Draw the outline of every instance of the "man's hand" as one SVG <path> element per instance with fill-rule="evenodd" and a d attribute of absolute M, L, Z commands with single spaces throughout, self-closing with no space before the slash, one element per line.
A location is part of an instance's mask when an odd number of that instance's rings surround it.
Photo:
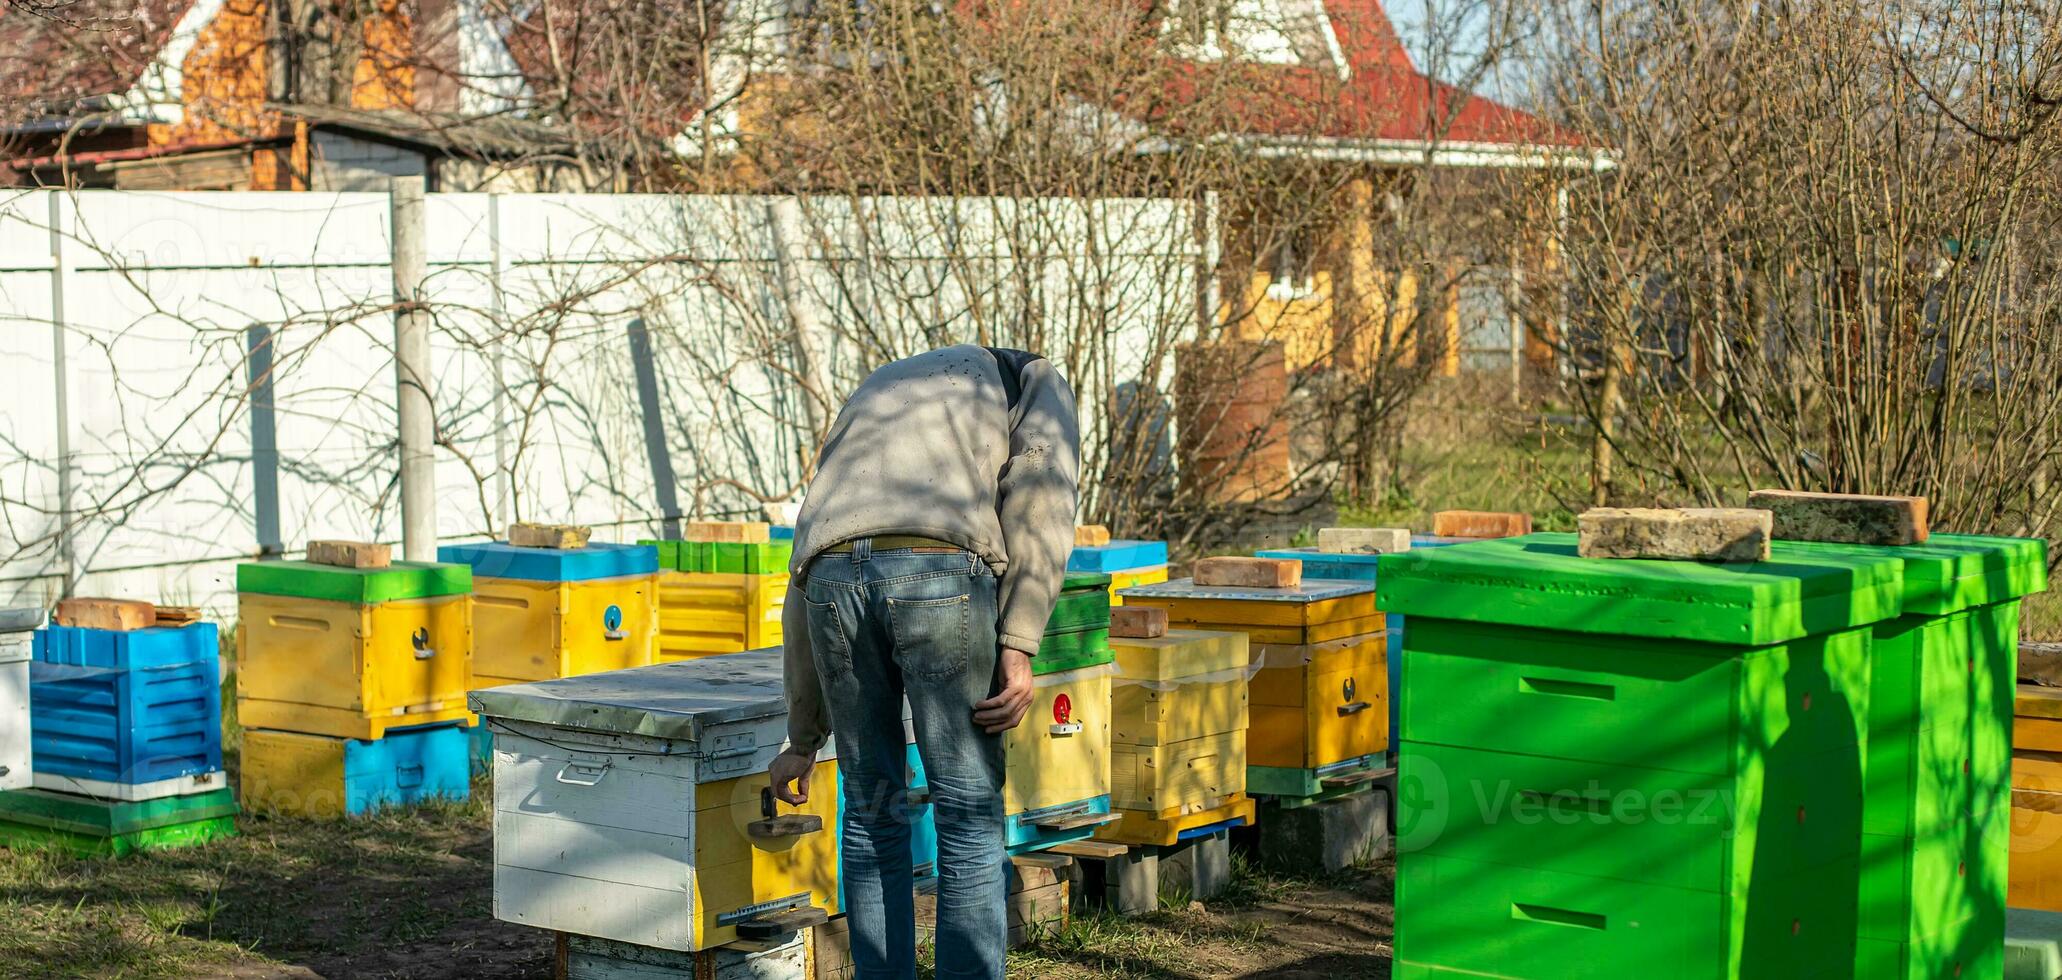
<path fill-rule="evenodd" d="M 1014 728 L 1019 724 L 1031 705 L 1034 695 L 1033 677 L 1029 654 L 1006 647 L 1001 650 L 1000 672 L 1002 684 L 998 694 L 975 705 L 974 720 L 990 734 L 998 734 Z"/>
<path fill-rule="evenodd" d="M 791 805 L 800 806 L 808 802 L 810 782 L 815 764 L 814 753 L 801 753 L 791 748 L 785 750 L 774 759 L 769 768 L 773 792 L 776 798 Z M 794 783 L 794 788 L 790 791 L 789 783 Z"/>

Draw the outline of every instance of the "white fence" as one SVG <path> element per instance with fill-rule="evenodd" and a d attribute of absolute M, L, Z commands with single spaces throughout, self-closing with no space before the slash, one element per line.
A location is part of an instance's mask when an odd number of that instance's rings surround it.
<path fill-rule="evenodd" d="M 475 538 L 516 518 L 586 522 L 616 541 L 653 535 L 668 516 L 756 512 L 758 496 L 795 498 L 811 423 L 875 363 L 962 340 L 1045 350 L 1068 370 L 1083 403 L 1089 464 L 1107 444 L 1098 409 L 1127 380 L 1165 391 L 1166 348 L 1194 329 L 1198 255 L 1190 208 L 1184 202 L 431 194 L 427 211 L 430 274 L 424 290 L 435 316 L 439 535 Z M 233 564 L 321 537 L 398 538 L 388 197 L 382 194 L 32 192 L 0 197 L 0 344 L 11 383 L 0 394 L 0 603 L 44 602 L 65 590 L 217 605 L 233 590 Z"/>

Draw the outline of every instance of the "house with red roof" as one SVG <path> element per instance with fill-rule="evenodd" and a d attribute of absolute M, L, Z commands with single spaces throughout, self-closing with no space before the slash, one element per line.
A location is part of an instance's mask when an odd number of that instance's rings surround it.
<path fill-rule="evenodd" d="M 1471 364 L 1507 369 L 1518 355 L 1540 364 L 1552 361 L 1550 337 L 1526 334 L 1511 294 L 1522 286 L 1526 256 L 1540 262 L 1548 243 L 1486 243 L 1408 262 L 1379 248 L 1400 198 L 1433 180 L 1464 181 L 1466 172 L 1516 169 L 1567 180 L 1611 168 L 1610 155 L 1580 135 L 1538 116 L 1432 78 L 1418 69 L 1379 0 L 1180 0 L 1161 24 L 1156 43 L 1184 66 L 1172 91 L 1154 100 L 1155 107 L 1200 138 L 1230 143 L 1247 154 L 1336 180 L 1338 200 L 1321 215 L 1271 213 L 1264 196 L 1221 189 L 1218 317 L 1236 339 L 1281 342 L 1289 370 L 1363 366 L 1385 358 L 1429 356 L 1438 373 L 1453 375 Z M 1242 97 L 1187 113 L 1235 72 Z"/>

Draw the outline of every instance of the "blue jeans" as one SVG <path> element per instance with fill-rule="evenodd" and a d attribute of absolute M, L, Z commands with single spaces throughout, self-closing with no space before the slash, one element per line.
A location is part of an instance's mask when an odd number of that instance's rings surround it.
<path fill-rule="evenodd" d="M 983 732 L 972 720 L 973 706 L 997 690 L 997 579 L 984 562 L 969 552 L 900 549 L 876 552 L 862 539 L 849 554 L 828 553 L 810 563 L 805 581 L 808 629 L 836 740 L 845 812 L 843 831 L 844 889 L 854 963 L 860 980 L 912 980 L 915 976 L 915 932 L 903 701 L 907 696 L 920 757 L 927 775 L 938 839 L 936 977 L 1002 980 L 1007 940 L 1002 737 Z"/>

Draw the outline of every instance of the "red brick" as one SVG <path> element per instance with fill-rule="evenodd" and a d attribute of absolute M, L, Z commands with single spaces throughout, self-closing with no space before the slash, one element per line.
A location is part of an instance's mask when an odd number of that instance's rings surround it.
<path fill-rule="evenodd" d="M 1202 558 L 1193 566 L 1193 577 L 1196 585 L 1256 588 L 1295 588 L 1301 584 L 1302 564 L 1301 560 L 1237 557 Z"/>
<path fill-rule="evenodd" d="M 1450 510 L 1434 514 L 1433 534 L 1437 536 L 1471 538 L 1499 538 L 1529 534 L 1532 530 L 1531 515 L 1521 513 L 1485 512 Z"/>

